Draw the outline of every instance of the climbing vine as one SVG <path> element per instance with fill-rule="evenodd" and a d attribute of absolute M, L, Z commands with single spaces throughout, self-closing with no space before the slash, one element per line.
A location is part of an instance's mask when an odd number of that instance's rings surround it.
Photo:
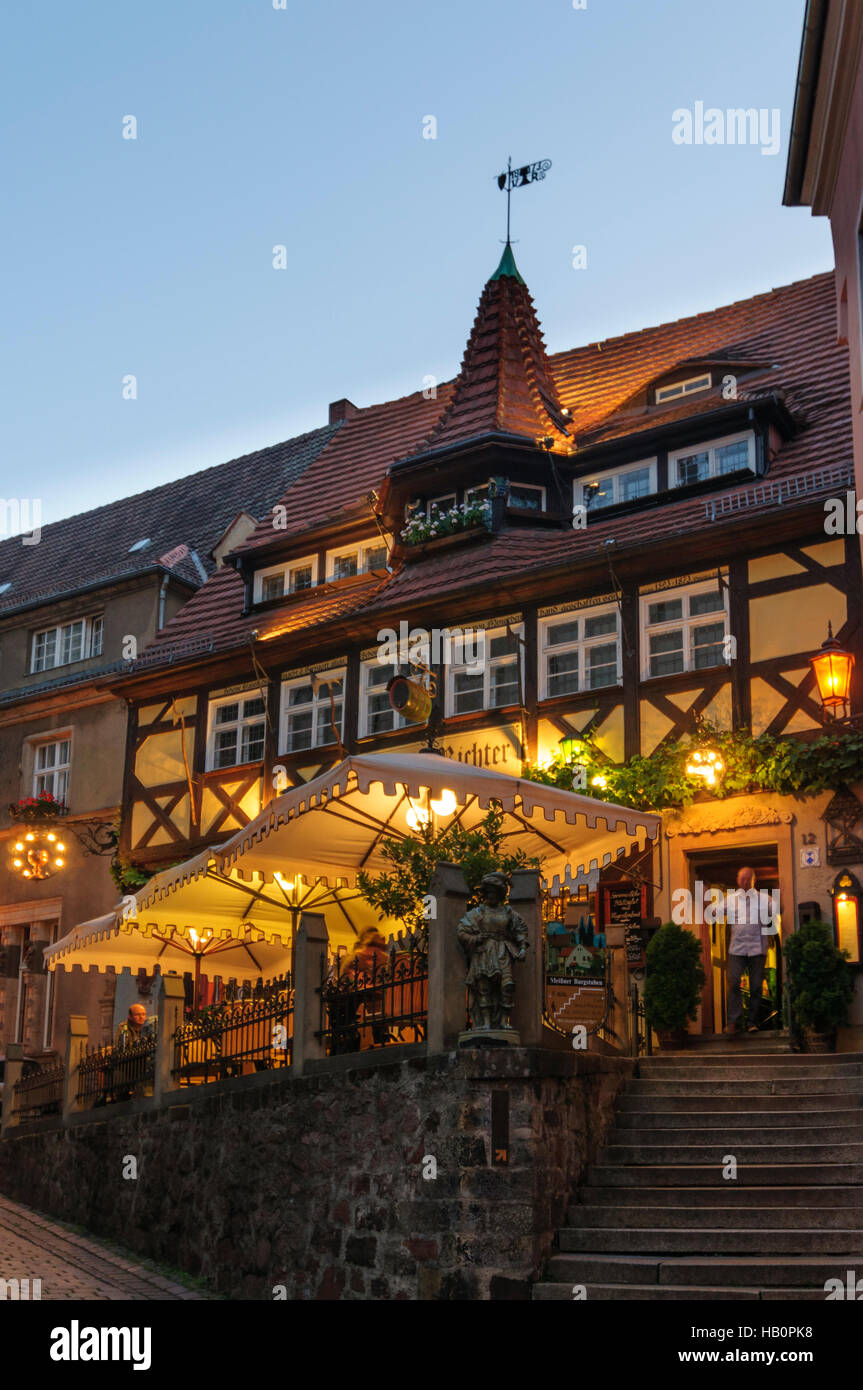
<path fill-rule="evenodd" d="M 703 786 L 684 771 L 694 746 L 707 742 L 720 753 L 726 771 L 711 792 L 720 799 L 749 792 L 767 791 L 804 798 L 863 778 L 863 733 L 844 731 L 826 733 L 809 742 L 792 737 L 754 736 L 744 731 L 722 732 L 702 724 L 696 739 L 678 740 L 664 744 L 649 755 L 635 755 L 622 765 L 610 762 L 589 736 L 578 741 L 573 760 L 586 766 L 586 785 L 577 789 L 583 794 L 644 811 L 686 807 Z M 528 779 L 568 789 L 573 787 L 572 762 L 558 752 L 547 766 L 526 765 L 522 773 Z"/>

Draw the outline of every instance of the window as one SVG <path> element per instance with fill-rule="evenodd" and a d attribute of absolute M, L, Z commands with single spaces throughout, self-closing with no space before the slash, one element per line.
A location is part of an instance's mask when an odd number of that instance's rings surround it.
<path fill-rule="evenodd" d="M 486 631 L 478 660 L 473 663 L 453 665 L 448 669 L 447 694 L 447 715 L 455 715 L 519 704 L 521 699 L 519 673 L 521 626 L 517 625 L 509 632 L 504 628 Z"/>
<path fill-rule="evenodd" d="M 540 633 L 541 655 L 541 698 L 550 698 L 620 684 L 619 614 L 616 607 L 592 609 L 554 617 L 541 623 Z"/>
<path fill-rule="evenodd" d="M 709 388 L 711 384 L 711 375 L 707 373 L 702 375 L 673 382 L 655 389 L 655 403 L 660 404 L 670 400 L 681 398 Z"/>
<path fill-rule="evenodd" d="M 427 518 L 430 519 L 434 511 L 441 513 L 448 511 L 456 507 L 457 503 L 456 493 L 452 493 L 429 500 L 426 510 Z"/>
<path fill-rule="evenodd" d="M 327 553 L 327 581 L 334 581 L 385 568 L 388 562 L 388 550 L 383 540 L 363 542 L 353 546 Z"/>
<path fill-rule="evenodd" d="M 103 620 L 101 616 L 95 618 L 82 619 L 34 633 L 32 643 L 31 673 L 40 672 L 69 664 L 101 654 L 103 638 Z"/>
<path fill-rule="evenodd" d="M 656 459 L 639 462 L 611 472 L 599 473 L 577 480 L 574 484 L 574 501 L 583 505 L 591 512 L 621 503 L 633 501 L 656 492 Z"/>
<path fill-rule="evenodd" d="M 361 671 L 360 716 L 360 737 L 371 736 L 404 727 L 406 720 L 391 707 L 386 687 L 390 679 L 398 673 L 398 668 L 372 660 L 362 664 Z"/>
<path fill-rule="evenodd" d="M 282 699 L 280 751 L 290 753 L 335 743 L 334 722 L 341 738 L 343 730 L 344 669 L 284 682 L 282 686 Z"/>
<path fill-rule="evenodd" d="M 754 469 L 754 436 L 749 433 L 702 445 L 695 449 L 677 451 L 669 454 L 669 480 L 671 486 L 683 486 L 722 476 L 743 469 Z"/>
<path fill-rule="evenodd" d="M 71 740 L 67 737 L 56 741 L 35 744 L 33 794 L 37 796 L 42 792 L 47 792 L 57 800 L 66 803 L 71 760 Z"/>
<path fill-rule="evenodd" d="M 715 580 L 642 598 L 643 650 L 643 666 L 645 678 L 658 677 L 720 665 L 726 661 L 725 642 L 727 631 L 726 589 L 720 589 Z"/>
<path fill-rule="evenodd" d="M 217 700 L 211 703 L 210 731 L 207 766 L 211 770 L 262 760 L 264 756 L 266 720 L 265 701 L 259 693 L 250 694 Z"/>
<path fill-rule="evenodd" d="M 508 500 L 510 506 L 540 511 L 545 510 L 545 488 L 533 485 L 517 483 L 511 483 Z"/>
<path fill-rule="evenodd" d="M 465 490 L 465 502 L 468 503 L 487 500 L 489 493 L 489 485 L 485 484 L 470 488 Z"/>
<path fill-rule="evenodd" d="M 257 572 L 254 578 L 254 599 L 256 603 L 274 600 L 313 587 L 317 581 L 317 561 L 315 556 L 294 560 L 286 564 L 266 568 Z"/>

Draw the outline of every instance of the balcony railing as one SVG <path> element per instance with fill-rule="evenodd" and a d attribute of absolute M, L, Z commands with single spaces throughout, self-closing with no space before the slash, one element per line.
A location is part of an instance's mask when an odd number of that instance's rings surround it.
<path fill-rule="evenodd" d="M 155 1037 L 149 1034 L 143 1038 L 121 1047 L 108 1046 L 86 1053 L 78 1064 L 77 1099 L 82 1104 L 103 1105 L 130 1099 L 137 1095 L 151 1094 L 155 1071 L 156 1043 Z"/>

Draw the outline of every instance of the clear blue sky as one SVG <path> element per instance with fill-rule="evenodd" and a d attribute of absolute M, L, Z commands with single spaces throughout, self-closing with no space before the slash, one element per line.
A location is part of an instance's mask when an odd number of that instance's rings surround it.
<path fill-rule="evenodd" d="M 563 0 L 291 0 L 280 11 L 268 0 L 148 0 L 142 4 L 7 0 L 2 17 L 4 161 L 2 424 L 1 496 L 42 496 L 45 523 L 324 424 L 329 401 L 344 396 L 364 405 L 416 390 L 429 372 L 443 380 L 456 372 L 482 286 L 500 256 L 505 201 L 492 179 L 507 161 L 553 160 L 546 182 L 512 195 L 517 262 L 534 295 L 550 350 L 559 350 L 738 299 L 833 266 L 828 222 L 780 205 L 804 0 L 588 0 L 584 11 Z M 706 106 L 781 109 L 781 150 L 773 157 L 751 147 L 674 145 L 671 112 L 701 100 Z M 138 400 L 122 400 L 122 377 L 137 376 Z M 588 269 L 572 269 L 572 245 L 587 246 Z M 288 269 L 271 268 L 275 244 L 287 246 Z M 126 115 L 137 118 L 138 140 L 121 138 Z M 437 117 L 437 140 L 421 138 L 426 115 Z"/>

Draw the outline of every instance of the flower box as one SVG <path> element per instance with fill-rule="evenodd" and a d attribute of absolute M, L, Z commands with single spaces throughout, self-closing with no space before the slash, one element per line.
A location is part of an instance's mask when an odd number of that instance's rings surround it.
<path fill-rule="evenodd" d="M 66 814 L 67 809 L 64 803 L 55 799 L 50 793 L 40 793 L 38 797 L 26 797 L 9 804 L 9 811 L 12 819 L 24 822 L 40 821 L 54 818 Z"/>
<path fill-rule="evenodd" d="M 414 563 L 429 554 L 436 554 L 462 544 L 475 541 L 481 538 L 490 536 L 491 532 L 482 524 L 477 524 L 459 531 L 440 536 L 412 542 L 402 541 L 405 563 Z"/>

